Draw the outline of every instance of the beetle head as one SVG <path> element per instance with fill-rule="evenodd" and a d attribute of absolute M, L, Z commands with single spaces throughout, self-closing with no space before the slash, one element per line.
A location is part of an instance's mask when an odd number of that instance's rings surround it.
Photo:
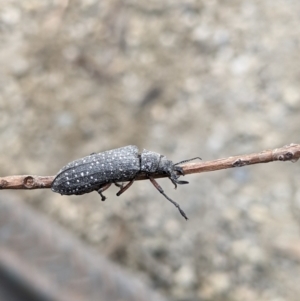
<path fill-rule="evenodd" d="M 176 189 L 178 183 L 179 184 L 187 184 L 190 182 L 184 181 L 179 181 L 178 178 L 182 175 L 184 175 L 183 169 L 179 166 L 174 165 L 172 161 L 167 159 L 165 156 L 161 156 L 161 159 L 159 163 L 158 172 L 162 172 L 166 173 L 175 186 Z"/>

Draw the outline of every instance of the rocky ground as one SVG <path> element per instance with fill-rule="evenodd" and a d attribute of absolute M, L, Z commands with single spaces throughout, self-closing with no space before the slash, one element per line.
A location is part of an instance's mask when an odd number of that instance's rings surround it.
<path fill-rule="evenodd" d="M 295 0 L 187 1 L 130 0 L 96 1 L 2 1 L 0 5 L 0 156 L 1 176 L 19 174 L 53 175 L 67 162 L 91 153 L 131 144 L 164 154 L 176 162 L 197 156 L 206 160 L 259 151 L 299 142 L 300 78 L 300 2 Z M 300 208 L 299 163 L 274 163 L 188 176 L 189 184 L 174 190 L 169 180 L 159 180 L 167 194 L 180 203 L 190 219 L 187 223 L 170 204 L 146 181 L 136 183 L 119 198 L 115 196 L 117 189 L 112 187 L 106 194 L 109 199 L 103 203 L 97 193 L 81 196 L 63 197 L 48 190 L 32 191 L 10 191 L 56 220 L 103 254 L 136 273 L 158 291 L 173 300 L 184 301 L 200 300 L 269 301 L 299 300 L 300 262 Z"/>

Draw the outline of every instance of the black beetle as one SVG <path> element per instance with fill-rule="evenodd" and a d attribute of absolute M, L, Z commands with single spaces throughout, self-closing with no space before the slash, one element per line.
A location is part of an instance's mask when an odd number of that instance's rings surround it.
<path fill-rule="evenodd" d="M 80 195 L 94 191 L 97 191 L 101 196 L 103 202 L 106 198 L 102 193 L 113 183 L 120 188 L 117 194 L 118 197 L 131 186 L 135 180 L 138 174 L 144 173 L 158 190 L 162 194 L 172 203 L 176 206 L 183 217 L 187 219 L 186 215 L 179 205 L 167 196 L 161 187 L 151 175 L 155 173 L 158 174 L 166 174 L 175 186 L 176 189 L 177 184 L 188 184 L 188 181 L 179 181 L 178 178 L 184 174 L 183 169 L 178 165 L 185 162 L 199 158 L 199 157 L 179 162 L 175 164 L 164 156 L 152 151 L 144 150 L 139 154 L 137 146 L 130 145 L 123 147 L 98 153 L 94 153 L 83 158 L 70 162 L 59 171 L 54 180 L 51 187 L 52 191 L 65 195 Z M 124 186 L 118 182 L 130 181 Z"/>

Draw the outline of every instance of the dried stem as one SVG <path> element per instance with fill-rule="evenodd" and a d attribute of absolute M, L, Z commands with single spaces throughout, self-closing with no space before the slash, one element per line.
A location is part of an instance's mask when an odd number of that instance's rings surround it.
<path fill-rule="evenodd" d="M 212 171 L 236 167 L 241 167 L 254 164 L 271 162 L 276 161 L 289 161 L 296 162 L 300 156 L 300 144 L 291 144 L 286 146 L 272 150 L 268 150 L 257 153 L 226 158 L 203 162 L 182 164 L 181 166 L 183 169 L 185 174 L 199 173 Z M 35 189 L 50 188 L 55 176 L 44 176 L 22 175 L 16 176 L 0 177 L 0 189 Z M 142 180 L 147 179 L 146 175 L 140 174 L 136 180 Z M 160 174 L 156 174 L 152 177 L 157 178 L 167 177 L 166 175 Z"/>

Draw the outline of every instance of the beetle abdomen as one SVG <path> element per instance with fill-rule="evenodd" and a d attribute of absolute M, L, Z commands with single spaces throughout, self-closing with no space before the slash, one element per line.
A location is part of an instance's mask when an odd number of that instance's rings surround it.
<path fill-rule="evenodd" d="M 90 192 L 94 190 L 98 190 L 104 183 L 127 181 L 133 179 L 140 170 L 140 161 L 137 147 L 132 145 L 128 146 L 103 152 L 90 155 L 80 159 L 70 162 L 60 170 L 52 184 L 52 190 L 61 194 L 69 195 L 74 194 L 78 195 Z"/>

